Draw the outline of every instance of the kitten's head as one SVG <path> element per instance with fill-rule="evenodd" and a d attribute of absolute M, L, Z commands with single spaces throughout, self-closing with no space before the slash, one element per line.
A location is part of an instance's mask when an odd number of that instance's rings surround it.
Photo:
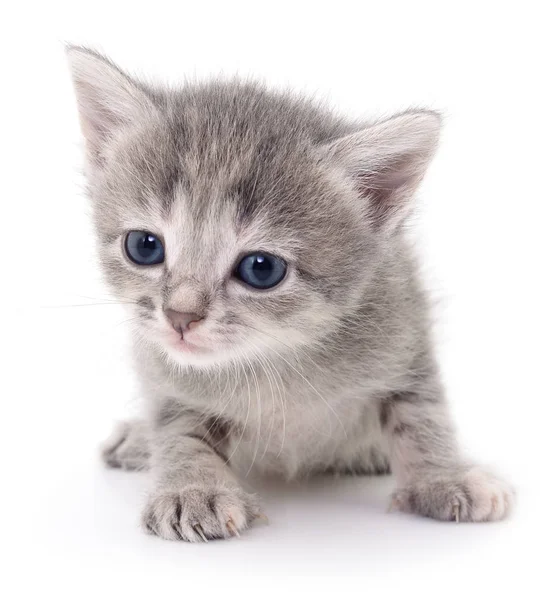
<path fill-rule="evenodd" d="M 410 204 L 409 200 L 435 151 L 440 123 L 437 114 L 425 111 L 408 112 L 369 126 L 350 125 L 308 101 L 290 95 L 270 92 L 258 84 L 213 82 L 174 90 L 144 86 L 95 52 L 71 46 L 69 54 L 87 152 L 87 176 L 94 209 L 101 258 L 106 277 L 118 297 L 133 303 L 138 332 L 178 364 L 207 366 L 259 354 L 273 358 L 299 346 L 318 344 L 354 311 L 374 283 Z"/>

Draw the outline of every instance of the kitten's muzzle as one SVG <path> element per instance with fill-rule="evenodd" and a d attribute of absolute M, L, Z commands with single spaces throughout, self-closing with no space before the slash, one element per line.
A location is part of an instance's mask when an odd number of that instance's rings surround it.
<path fill-rule="evenodd" d="M 196 313 L 188 312 L 181 312 L 170 309 L 165 309 L 164 312 L 175 331 L 182 335 L 188 330 L 192 330 L 201 324 L 204 317 Z"/>

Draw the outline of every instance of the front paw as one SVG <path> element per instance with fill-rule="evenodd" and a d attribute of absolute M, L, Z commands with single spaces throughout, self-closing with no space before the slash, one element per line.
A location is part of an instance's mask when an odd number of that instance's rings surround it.
<path fill-rule="evenodd" d="M 458 467 L 454 469 L 429 469 L 415 476 L 405 485 L 393 493 L 391 506 L 405 512 L 414 513 L 440 520 L 451 521 L 465 521 L 476 522 L 501 520 L 507 516 L 513 506 L 514 492 L 511 486 L 490 473 L 478 467 L 464 468 Z"/>
<path fill-rule="evenodd" d="M 147 422 L 140 420 L 130 420 L 118 424 L 111 435 L 101 447 L 101 451 L 102 459 L 107 466 L 113 468 L 121 468 L 127 470 L 139 471 L 149 469 L 150 454 L 149 439 L 149 430 Z"/>
<path fill-rule="evenodd" d="M 182 540 L 192 542 L 206 541 L 231 537 L 246 529 L 259 513 L 259 509 L 254 497 L 238 488 L 222 486 L 207 487 L 200 485 L 189 485 L 178 491 L 167 491 L 154 494 L 143 511 L 142 524 L 146 531 L 168 540 Z"/>

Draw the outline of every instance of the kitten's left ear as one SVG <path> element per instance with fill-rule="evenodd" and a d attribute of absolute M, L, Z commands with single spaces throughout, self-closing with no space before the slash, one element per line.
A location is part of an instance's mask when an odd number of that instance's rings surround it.
<path fill-rule="evenodd" d="M 352 180 L 357 190 L 369 201 L 370 211 L 375 223 L 395 225 L 407 215 L 411 197 L 422 179 L 437 147 L 441 121 L 439 113 L 428 111 L 411 111 L 393 117 L 362 130 L 338 139 L 322 147 L 328 157 L 340 166 Z"/>
<path fill-rule="evenodd" d="M 155 106 L 148 94 L 139 83 L 120 69 L 111 61 L 102 55 L 87 48 L 76 46 L 67 46 L 67 53 L 77 98 L 81 126 L 86 142 L 88 157 L 94 162 L 100 161 L 100 155 L 107 140 L 122 128 L 150 115 L 156 111 Z"/>

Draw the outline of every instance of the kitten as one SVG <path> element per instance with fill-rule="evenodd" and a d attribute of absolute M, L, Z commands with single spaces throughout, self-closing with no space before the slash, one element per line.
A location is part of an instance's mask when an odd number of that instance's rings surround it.
<path fill-rule="evenodd" d="M 260 512 L 256 498 L 244 491 L 239 478 L 251 472 L 293 478 L 323 472 L 394 473 L 397 484 L 391 504 L 398 509 L 442 520 L 489 521 L 503 518 L 512 506 L 513 494 L 508 485 L 463 457 L 457 446 L 430 340 L 427 304 L 403 229 L 416 190 L 436 149 L 441 120 L 434 111 L 409 111 L 376 123 L 360 124 L 343 119 L 309 101 L 251 83 L 215 81 L 172 89 L 141 84 L 95 51 L 71 46 L 68 52 L 87 152 L 87 175 L 104 275 L 117 297 L 132 301 L 137 370 L 148 405 L 145 420 L 123 423 L 103 449 L 107 465 L 129 469 L 151 469 L 154 488 L 142 514 L 143 528 L 163 538 L 196 541 L 228 537 L 246 529 Z"/>

